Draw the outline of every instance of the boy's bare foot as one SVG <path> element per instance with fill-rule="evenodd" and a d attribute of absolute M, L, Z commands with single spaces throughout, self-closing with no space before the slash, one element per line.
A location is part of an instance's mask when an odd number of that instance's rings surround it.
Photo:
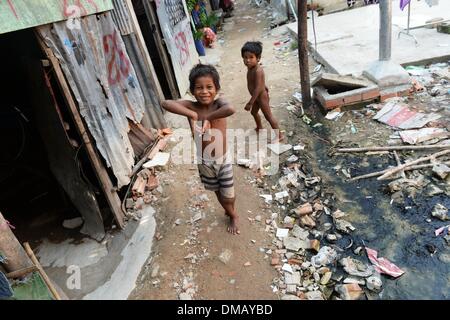
<path fill-rule="evenodd" d="M 227 229 L 228 232 L 234 235 L 239 234 L 240 234 L 240 231 L 237 225 L 238 223 L 238 218 L 236 217 L 230 217 L 230 221 L 229 225 Z"/>
<path fill-rule="evenodd" d="M 280 143 L 284 142 L 285 138 L 285 137 L 281 132 L 279 135 L 272 140 L 272 144 Z"/>

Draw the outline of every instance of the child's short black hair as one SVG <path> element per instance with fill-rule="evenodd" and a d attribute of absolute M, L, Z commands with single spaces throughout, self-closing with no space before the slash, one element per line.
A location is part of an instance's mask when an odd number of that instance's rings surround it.
<path fill-rule="evenodd" d="M 250 52 L 254 54 L 258 59 L 261 58 L 262 51 L 263 47 L 261 42 L 259 41 L 254 41 L 252 42 L 246 42 L 242 48 L 241 49 L 241 56 L 243 57 L 245 52 Z"/>
<path fill-rule="evenodd" d="M 200 64 L 195 65 L 191 70 L 189 76 L 190 85 L 190 89 L 191 93 L 193 93 L 195 88 L 195 83 L 197 79 L 198 78 L 206 76 L 210 76 L 212 78 L 217 91 L 220 90 L 220 77 L 218 72 L 214 66 L 200 63 Z"/>

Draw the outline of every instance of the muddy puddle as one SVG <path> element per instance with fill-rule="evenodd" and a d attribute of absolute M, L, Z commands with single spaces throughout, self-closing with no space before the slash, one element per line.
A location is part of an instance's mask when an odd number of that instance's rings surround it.
<path fill-rule="evenodd" d="M 322 176 L 327 192 L 335 195 L 336 201 L 333 210 L 340 209 L 348 214 L 347 218 L 357 229 L 344 237 L 336 244 L 341 247 L 348 247 L 353 239 L 353 244 L 350 249 L 340 254 L 344 256 L 351 256 L 370 264 L 369 260 L 364 256 L 357 257 L 353 252 L 359 246 L 366 246 L 378 251 L 378 256 L 386 258 L 406 272 L 400 277 L 395 279 L 387 275 L 382 275 L 383 289 L 381 296 L 374 296 L 375 299 L 450 299 L 450 248 L 442 236 L 436 237 L 434 233 L 436 229 L 449 223 L 431 217 L 430 213 L 435 204 L 440 203 L 450 209 L 450 198 L 444 193 L 429 197 L 424 196 L 420 190 L 414 199 L 405 197 L 403 201 L 391 203 L 391 195 L 387 188 L 388 181 L 377 181 L 375 177 L 352 182 L 346 182 L 346 178 L 341 169 L 349 169 L 350 176 L 355 176 L 381 170 L 389 165 L 395 165 L 395 160 L 390 158 L 386 155 L 380 156 L 369 156 L 354 154 L 337 154 L 332 156 L 328 155 L 329 149 L 328 145 L 317 140 L 311 147 L 312 155 L 317 160 L 315 166 L 316 174 Z M 329 138 L 326 126 L 316 128 L 311 128 L 315 135 L 325 139 Z M 426 222 L 427 218 L 431 218 L 431 222 Z"/>

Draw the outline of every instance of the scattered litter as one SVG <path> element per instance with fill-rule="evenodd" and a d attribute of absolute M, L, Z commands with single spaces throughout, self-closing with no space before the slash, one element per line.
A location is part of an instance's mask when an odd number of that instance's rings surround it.
<path fill-rule="evenodd" d="M 344 258 L 339 261 L 342 266 L 343 266 L 345 271 L 349 274 L 353 276 L 363 277 L 367 277 L 371 276 L 374 272 L 374 268 L 373 266 L 369 266 L 360 261 L 350 257 L 345 257 L 347 258 Z"/>
<path fill-rule="evenodd" d="M 435 205 L 431 213 L 432 216 L 439 219 L 443 221 L 449 220 L 448 213 L 448 209 L 444 206 L 443 205 L 438 203 L 438 204 Z"/>
<path fill-rule="evenodd" d="M 244 263 L 245 268 L 246 267 L 251 266 L 251 263 L 249 262 L 245 262 L 247 263 Z"/>
<path fill-rule="evenodd" d="M 442 232 L 444 236 L 445 236 L 450 233 L 450 225 L 445 225 L 447 226 L 444 226 L 435 230 L 435 235 L 436 237 L 440 235 Z"/>
<path fill-rule="evenodd" d="M 238 30 L 238 32 L 242 32 L 248 30 L 246 28 L 242 28 Z"/>
<path fill-rule="evenodd" d="M 170 156 L 170 153 L 168 153 L 158 152 L 151 160 L 143 164 L 144 169 L 145 168 L 149 168 L 157 166 L 162 166 L 166 165 L 169 160 Z"/>
<path fill-rule="evenodd" d="M 396 101 L 389 101 L 373 118 L 392 127 L 403 129 L 410 129 L 421 128 L 430 122 L 438 120 L 441 116 L 437 114 L 433 113 L 427 114 L 411 110 L 410 111 L 407 104 Z"/>
<path fill-rule="evenodd" d="M 302 102 L 302 94 L 299 92 L 297 92 L 293 94 L 293 96 L 298 102 Z"/>
<path fill-rule="evenodd" d="M 440 128 L 421 128 L 423 129 L 412 130 L 408 130 L 399 132 L 401 139 L 405 142 L 413 145 L 419 143 L 436 138 L 448 137 L 450 134 L 446 129 Z"/>
<path fill-rule="evenodd" d="M 379 276 L 375 275 L 371 276 L 366 279 L 366 285 L 368 289 L 372 291 L 379 292 L 381 289 L 382 285 L 382 281 Z"/>
<path fill-rule="evenodd" d="M 450 166 L 449 168 L 446 164 L 440 163 L 436 164 L 432 167 L 432 170 L 439 178 L 444 179 L 449 175 L 450 171 Z"/>
<path fill-rule="evenodd" d="M 238 159 L 237 162 L 237 164 L 242 166 L 249 167 L 251 166 L 251 160 L 249 159 Z"/>
<path fill-rule="evenodd" d="M 302 119 L 303 122 L 309 125 L 312 121 L 312 119 L 310 119 L 307 115 L 303 115 L 301 119 Z"/>
<path fill-rule="evenodd" d="M 284 238 L 288 236 L 289 230 L 290 229 L 278 228 L 277 231 L 277 238 Z"/>
<path fill-rule="evenodd" d="M 304 150 L 305 148 L 305 146 L 300 144 L 298 145 L 293 146 L 293 150 L 296 151 Z"/>
<path fill-rule="evenodd" d="M 318 254 L 312 257 L 311 260 L 312 265 L 317 268 L 323 266 L 325 266 L 334 262 L 337 258 L 337 252 L 332 248 L 327 246 L 323 246 L 319 251 Z"/>
<path fill-rule="evenodd" d="M 324 117 L 329 120 L 333 120 L 335 121 L 342 117 L 344 113 L 340 111 L 335 110 L 333 111 L 328 112 L 326 116 Z"/>
<path fill-rule="evenodd" d="M 293 273 L 293 270 L 291 265 L 286 263 L 282 266 L 282 270 L 290 273 Z"/>
<path fill-rule="evenodd" d="M 286 191 L 280 191 L 282 192 L 275 193 L 275 199 L 278 201 L 284 198 L 289 197 L 289 193 Z"/>
<path fill-rule="evenodd" d="M 271 203 L 271 202 L 273 199 L 272 195 L 260 195 L 260 197 L 264 198 L 265 202 L 267 203 Z"/>
<path fill-rule="evenodd" d="M 268 144 L 267 147 L 272 151 L 278 155 L 279 155 L 291 149 L 292 147 L 292 145 L 288 144 L 282 144 L 276 143 L 278 144 Z"/>
<path fill-rule="evenodd" d="M 232 254 L 231 250 L 227 249 L 226 249 L 222 251 L 222 253 L 218 256 L 219 260 L 225 264 L 226 264 L 230 261 Z"/>
<path fill-rule="evenodd" d="M 400 276 L 405 272 L 399 268 L 394 264 L 384 258 L 377 258 L 378 252 L 375 250 L 365 247 L 369 259 L 375 266 L 376 272 L 388 274 L 396 278 Z"/>
<path fill-rule="evenodd" d="M 358 300 L 362 298 L 364 294 L 363 290 L 361 288 L 358 284 L 354 283 L 353 284 L 349 284 L 337 285 L 335 289 L 340 295 L 341 299 L 346 300 Z"/>
<path fill-rule="evenodd" d="M 299 158 L 295 155 L 291 155 L 288 159 L 287 157 L 287 161 L 290 162 L 296 162 Z"/>

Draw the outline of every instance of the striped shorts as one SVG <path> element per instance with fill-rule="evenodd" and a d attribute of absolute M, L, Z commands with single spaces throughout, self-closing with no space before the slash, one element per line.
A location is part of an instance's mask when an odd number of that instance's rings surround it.
<path fill-rule="evenodd" d="M 201 180 L 206 190 L 215 191 L 219 191 L 223 197 L 228 198 L 233 198 L 235 197 L 233 177 L 233 168 L 231 163 L 223 163 L 209 162 L 198 164 L 198 168 Z"/>

